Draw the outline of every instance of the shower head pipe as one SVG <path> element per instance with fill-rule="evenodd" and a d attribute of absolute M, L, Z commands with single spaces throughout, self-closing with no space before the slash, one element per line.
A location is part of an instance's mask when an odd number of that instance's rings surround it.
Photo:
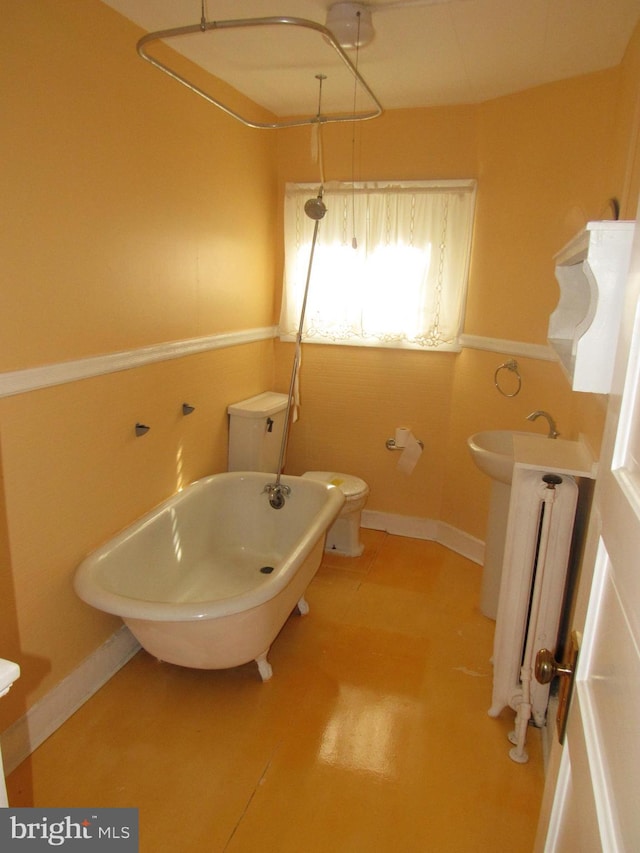
<path fill-rule="evenodd" d="M 279 488 L 288 441 L 295 390 L 296 381 L 301 361 L 301 347 L 309 288 L 320 221 L 327 211 L 322 198 L 322 187 L 319 191 L 317 198 L 309 199 L 305 205 L 305 211 L 310 218 L 314 219 L 314 226 L 302 304 L 301 308 L 292 369 L 286 407 L 283 432 L 275 484 Z M 311 216 L 307 210 L 307 206 L 312 202 L 322 206 L 323 212 L 317 216 Z"/>
<path fill-rule="evenodd" d="M 218 108 L 248 127 L 258 129 L 275 129 L 327 123 L 363 121 L 375 118 L 381 115 L 383 110 L 377 98 L 329 29 L 317 22 L 301 18 L 281 16 L 216 21 L 207 21 L 203 19 L 200 23 L 148 33 L 137 42 L 136 48 L 139 56 Z M 270 122 L 258 122 L 247 119 L 175 71 L 147 52 L 146 47 L 154 42 L 216 30 L 271 26 L 275 25 L 293 26 L 317 31 L 335 51 L 353 76 L 355 81 L 365 90 L 376 106 L 371 110 L 357 113 L 328 115 L 316 115 L 304 118 Z"/>

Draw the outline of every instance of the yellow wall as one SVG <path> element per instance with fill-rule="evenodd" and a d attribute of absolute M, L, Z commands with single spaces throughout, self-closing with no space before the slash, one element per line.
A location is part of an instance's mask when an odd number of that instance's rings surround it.
<path fill-rule="evenodd" d="M 639 50 L 637 31 L 622 67 L 530 90 L 473 107 L 396 111 L 356 129 L 355 164 L 351 163 L 352 129 L 333 125 L 324 132 L 325 180 L 404 178 L 478 178 L 478 196 L 465 329 L 470 336 L 545 345 L 548 319 L 559 298 L 552 256 L 591 219 L 609 218 L 609 198 L 616 196 L 623 201 L 623 215 L 634 219 L 638 192 L 625 177 L 637 137 L 633 130 L 639 86 L 637 70 Z M 301 419 L 293 426 L 288 469 L 296 474 L 311 468 L 344 470 L 364 478 L 371 486 L 368 509 L 440 519 L 483 540 L 490 483 L 473 465 L 466 447 L 467 436 L 480 429 L 508 428 L 546 430 L 542 421 L 532 427 L 524 417 L 535 408 L 550 410 L 566 439 L 584 435 L 598 453 L 607 398 L 573 393 L 558 366 L 551 362 L 518 356 L 523 391 L 511 400 L 499 395 L 493 384 L 495 370 L 509 355 L 467 348 L 458 355 L 306 345 L 303 357 Z M 319 164 L 312 162 L 308 132 L 301 131 L 279 138 L 280 192 L 286 181 L 319 180 Z M 425 444 L 425 453 L 410 478 L 396 471 L 397 458 L 383 444 L 398 425 L 408 425 Z M 278 345 L 278 377 L 282 388 L 292 356 L 290 345 Z"/>
<path fill-rule="evenodd" d="M 636 217 L 637 201 L 640 195 L 640 28 L 638 24 L 631 39 L 621 66 L 621 91 L 616 118 L 617 144 L 618 151 L 626 152 L 621 165 L 623 171 L 622 210 L 622 218 L 632 219 Z"/>
<path fill-rule="evenodd" d="M 133 50 L 140 31 L 97 0 L 9 0 L 2 12 L 4 221 L 0 234 L 4 284 L 0 291 L 0 371 L 12 371 L 179 340 L 268 326 L 274 323 L 282 268 L 280 200 L 285 180 L 318 180 L 308 129 L 268 133 L 245 129 L 139 59 Z M 263 341 L 171 360 L 0 399 L 0 654 L 21 662 L 23 676 L 0 705 L 1 730 L 60 681 L 111 634 L 120 622 L 81 604 L 70 587 L 74 568 L 87 551 L 184 483 L 226 467 L 227 404 L 270 388 L 287 390 L 292 345 Z M 331 125 L 324 133 L 326 179 L 478 177 L 479 191 L 467 324 L 467 333 L 544 344 L 548 313 L 558 297 L 550 256 L 589 218 L 599 218 L 610 195 L 621 195 L 626 216 L 634 216 L 639 186 L 637 151 L 638 33 L 621 68 L 476 106 L 397 111 L 353 128 Z M 514 401 L 498 396 L 492 374 L 505 355 L 468 349 L 458 355 L 306 345 L 303 360 L 303 408 L 289 447 L 289 471 L 332 467 L 364 477 L 371 486 L 370 508 L 446 521 L 482 539 L 489 484 L 473 467 L 464 444 L 467 435 L 480 428 L 523 426 L 523 416 L 534 407 L 549 408 L 569 438 L 583 430 L 598 445 L 605 399 L 571 394 L 555 364 L 520 358 L 524 390 Z M 425 456 L 410 479 L 398 474 L 384 442 L 398 424 L 408 424 L 425 443 Z M 242 98 L 192 68 L 192 75 L 236 101 Z M 150 424 L 151 432 L 140 440 L 132 435 L 136 420 Z M 183 400 L 197 407 L 188 419 L 179 414 Z"/>
<path fill-rule="evenodd" d="M 312 469 L 336 469 L 364 478 L 372 492 L 368 504 L 370 509 L 428 518 L 438 518 L 447 463 L 445 448 L 436 449 L 437 440 L 447 437 L 455 359 L 446 354 L 326 346 L 305 344 L 301 377 L 302 408 L 300 420 L 293 426 L 287 460 L 287 470 L 297 474 Z M 326 180 L 372 179 L 405 179 L 475 177 L 477 157 L 477 107 L 464 106 L 423 110 L 399 110 L 383 114 L 381 118 L 352 127 L 345 125 L 328 125 L 323 132 L 324 167 Z M 281 192 L 285 181 L 311 181 L 319 179 L 319 164 L 312 161 L 311 130 L 304 128 L 280 134 L 279 147 Z M 410 479 L 395 472 L 398 456 L 384 447 L 398 425 L 409 425 L 426 446 L 425 460 Z M 285 389 L 294 345 L 278 344 L 278 386 Z M 356 156 L 352 165 L 353 136 L 354 131 Z"/>
<path fill-rule="evenodd" d="M 621 196 L 623 151 L 613 144 L 620 98 L 620 70 L 613 70 L 553 84 L 484 104 L 480 110 L 477 224 L 465 328 L 466 333 L 544 345 L 549 316 L 557 303 L 559 293 L 553 267 L 552 256 L 590 220 L 609 218 L 608 199 Z M 483 539 L 489 483 L 470 461 L 464 445 L 467 436 L 479 429 L 508 428 L 546 430 L 544 420 L 531 425 L 523 419 L 535 408 L 551 411 L 564 438 L 586 437 L 596 455 L 599 451 L 607 398 L 573 393 L 559 367 L 552 363 L 518 357 L 523 387 L 518 397 L 506 398 L 497 393 L 493 381 L 495 370 L 506 358 L 493 353 L 465 351 L 456 359 L 455 384 L 449 427 L 449 462 L 441 516 L 454 525 Z"/>
<path fill-rule="evenodd" d="M 272 323 L 274 180 L 273 165 L 276 137 L 247 130 L 138 58 L 134 45 L 141 32 L 100 2 L 33 2 L 11 2 L 4 11 L 3 144 L 4 193 L 13 203 L 2 230 L 4 273 L 11 286 L 0 295 L 0 369 L 8 370 L 191 337 Z"/>
<path fill-rule="evenodd" d="M 274 259 L 276 204 L 276 136 L 246 129 L 136 57 L 135 44 L 142 32 L 103 4 L 89 0 L 37 0 L 28 4 L 13 0 L 3 6 L 2 153 L 4 219 L 0 231 L 3 283 L 0 293 L 0 370 L 11 371 L 180 340 L 269 326 L 274 322 Z M 0 730 L 61 680 L 114 631 L 120 622 L 80 603 L 70 586 L 74 568 L 87 552 L 184 483 L 226 467 L 227 433 L 226 405 L 272 386 L 274 365 L 272 340 L 177 359 L 0 399 L 3 490 L 0 505 L 0 654 L 22 664 L 22 676 L 0 706 Z M 145 438 L 133 437 L 137 420 L 152 426 Z M 197 408 L 187 419 L 180 412 L 184 400 Z"/>

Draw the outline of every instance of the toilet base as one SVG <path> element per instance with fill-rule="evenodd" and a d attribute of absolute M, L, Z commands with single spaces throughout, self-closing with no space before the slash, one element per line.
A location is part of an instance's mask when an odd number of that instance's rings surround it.
<path fill-rule="evenodd" d="M 327 532 L 325 547 L 326 551 L 342 556 L 357 557 L 363 553 L 364 547 L 360 540 L 360 528 L 361 512 L 359 511 L 338 518 Z"/>
<path fill-rule="evenodd" d="M 309 471 L 302 476 L 333 486 L 340 488 L 345 496 L 345 503 L 337 519 L 327 532 L 325 547 L 325 551 L 342 556 L 353 557 L 358 557 L 364 552 L 364 546 L 360 540 L 361 511 L 365 505 L 369 492 L 369 488 L 366 482 L 354 476 L 333 471 Z"/>

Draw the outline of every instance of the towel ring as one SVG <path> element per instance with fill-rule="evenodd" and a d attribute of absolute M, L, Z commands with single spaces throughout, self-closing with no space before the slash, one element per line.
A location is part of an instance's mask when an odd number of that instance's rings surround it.
<path fill-rule="evenodd" d="M 494 384 L 498 391 L 505 397 L 514 397 L 521 391 L 522 380 L 518 368 L 518 364 L 515 359 L 511 359 L 500 365 L 496 370 L 494 376 Z M 500 386 L 498 377 L 499 372 L 504 369 L 505 369 L 516 374 L 517 380 L 517 389 L 511 393 L 507 393 Z"/>

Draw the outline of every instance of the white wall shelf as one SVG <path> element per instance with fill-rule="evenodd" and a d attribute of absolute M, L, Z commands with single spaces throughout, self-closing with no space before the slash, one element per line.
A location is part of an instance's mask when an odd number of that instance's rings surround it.
<path fill-rule="evenodd" d="M 610 390 L 625 286 L 635 222 L 604 221 L 590 223 L 555 256 L 555 272 L 560 288 L 560 300 L 549 321 L 548 340 L 574 390 L 607 394 Z"/>

